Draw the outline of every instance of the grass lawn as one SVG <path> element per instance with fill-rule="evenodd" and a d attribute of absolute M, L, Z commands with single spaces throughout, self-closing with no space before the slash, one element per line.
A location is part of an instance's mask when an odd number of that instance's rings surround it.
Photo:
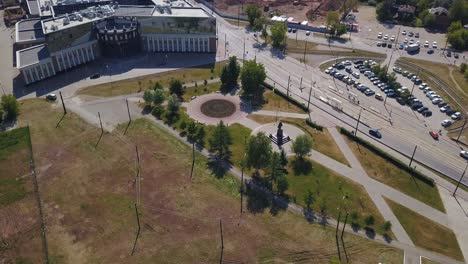
<path fill-rule="evenodd" d="M 30 124 L 37 167 L 42 169 L 39 176 L 44 203 L 51 262 L 56 263 L 193 263 L 218 262 L 220 250 L 219 233 L 219 219 L 222 219 L 224 239 L 224 260 L 240 263 L 274 262 L 287 263 L 305 261 L 316 263 L 326 263 L 337 254 L 334 238 L 334 229 L 307 222 L 303 218 L 281 210 L 274 210 L 268 206 L 261 206 L 255 196 L 244 197 L 244 214 L 239 219 L 239 181 L 228 174 L 220 178 L 214 177 L 208 168 L 206 159 L 197 153 L 193 180 L 190 179 L 192 149 L 160 127 L 145 119 L 134 120 L 128 129 L 127 134 L 123 135 L 126 124 L 119 126 L 114 132 L 105 134 L 96 148 L 95 145 L 99 136 L 99 129 L 89 125 L 72 113 L 67 114 L 57 129 L 56 124 L 61 116 L 60 109 L 51 106 L 43 100 L 23 100 L 21 122 Z M 400 263 L 404 260 L 402 251 L 347 233 L 345 239 L 351 261 L 357 263 Z M 136 232 L 135 208 L 135 144 L 139 147 L 141 166 L 141 203 L 139 207 L 141 226 L 141 233 L 134 256 L 130 255 Z"/>
<path fill-rule="evenodd" d="M 312 162 L 312 166 L 311 170 L 304 173 L 297 172 L 294 168 L 295 160 L 291 158 L 288 165 L 288 173 L 287 177 L 289 184 L 289 188 L 287 193 L 298 205 L 305 206 L 304 197 L 309 190 L 313 193 L 315 200 L 312 209 L 320 213 L 321 206 L 325 205 L 329 215 L 336 219 L 338 218 L 338 208 L 342 208 L 342 218 L 345 210 L 352 212 L 354 211 L 358 213 L 361 226 L 364 226 L 363 220 L 366 216 L 373 215 L 375 218 L 375 230 L 379 233 L 384 233 L 381 227 L 384 222 L 383 218 L 363 187 L 339 175 L 316 162 Z"/>
<path fill-rule="evenodd" d="M 33 180 L 30 167 L 29 134 L 28 127 L 22 127 L 5 132 L 0 132 L 0 244 L 0 261 L 6 261 L 6 263 L 43 263 L 43 259 L 40 228 L 40 218 L 34 191 L 33 186 Z"/>
<path fill-rule="evenodd" d="M 152 74 L 139 77 L 116 81 L 111 83 L 100 84 L 84 88 L 77 91 L 77 94 L 106 97 L 109 97 L 134 93 L 139 92 L 141 83 L 141 91 L 145 90 L 151 87 L 154 83 L 159 82 L 165 87 L 167 87 L 171 79 L 178 79 L 186 83 L 191 83 L 196 82 L 203 83 L 204 80 L 209 80 L 212 78 L 218 78 L 222 68 L 226 63 L 228 61 L 221 61 L 214 64 L 210 64 L 187 68 Z"/>
<path fill-rule="evenodd" d="M 453 231 L 435 222 L 420 215 L 401 205 L 390 200 L 386 199 L 387 202 L 403 227 L 413 241 L 415 245 L 453 258 L 457 260 L 464 261 L 463 256 Z"/>
<path fill-rule="evenodd" d="M 326 128 L 321 132 L 307 125 L 304 119 L 291 118 L 277 117 L 280 121 L 293 124 L 299 127 L 303 130 L 307 132 L 312 138 L 314 142 L 313 148 L 317 151 L 334 159 L 339 162 L 340 162 L 349 166 L 349 164 L 345 157 L 338 147 L 336 143 L 331 136 Z M 276 117 L 272 116 L 254 115 L 250 115 L 247 117 L 261 124 L 276 122 Z"/>
<path fill-rule="evenodd" d="M 306 113 L 306 112 L 297 106 L 287 101 L 287 100 L 276 94 L 273 91 L 266 89 L 263 95 L 264 102 L 261 105 L 261 110 L 280 111 L 285 112 L 302 113 Z"/>
<path fill-rule="evenodd" d="M 201 83 L 196 86 L 191 86 L 184 89 L 183 101 L 185 102 L 189 102 L 192 96 L 198 96 L 215 92 L 220 90 L 221 84 L 221 82 L 208 83 L 207 85 L 204 85 L 202 81 Z"/>
<path fill-rule="evenodd" d="M 371 151 L 364 146 L 359 144 L 344 137 L 350 147 L 370 177 L 379 181 L 425 203 L 430 206 L 445 213 L 445 209 L 436 186 L 431 186 L 412 176 L 407 172 L 390 163 L 381 157 Z"/>

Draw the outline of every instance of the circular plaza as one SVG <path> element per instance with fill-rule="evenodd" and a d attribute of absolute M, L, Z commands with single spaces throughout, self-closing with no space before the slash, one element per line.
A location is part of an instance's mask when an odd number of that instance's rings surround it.
<path fill-rule="evenodd" d="M 210 125 L 214 125 L 222 121 L 226 124 L 233 124 L 246 117 L 248 113 L 245 111 L 247 107 L 241 100 L 239 96 L 232 96 L 215 93 L 199 96 L 190 102 L 187 108 L 187 114 L 192 118 L 203 124 Z"/>

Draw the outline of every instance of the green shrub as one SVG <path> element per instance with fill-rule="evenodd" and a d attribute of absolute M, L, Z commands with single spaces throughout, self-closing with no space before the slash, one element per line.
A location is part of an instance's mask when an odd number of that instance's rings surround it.
<path fill-rule="evenodd" d="M 323 131 L 323 126 L 319 125 L 318 124 L 314 122 L 309 119 L 306 119 L 306 124 L 315 129 L 320 130 L 318 131 Z"/>
<path fill-rule="evenodd" d="M 434 180 L 425 175 L 420 172 L 415 170 L 407 165 L 407 164 L 392 156 L 386 152 L 367 141 L 361 138 L 354 135 L 353 133 L 342 127 L 340 127 L 340 133 L 346 136 L 350 139 L 364 146 L 374 153 L 380 156 L 393 164 L 403 170 L 407 172 L 416 178 L 429 185 L 432 187 L 434 186 Z"/>
<path fill-rule="evenodd" d="M 164 112 L 164 108 L 161 106 L 155 106 L 152 111 L 151 114 L 156 117 L 156 118 L 161 119 L 162 116 Z"/>

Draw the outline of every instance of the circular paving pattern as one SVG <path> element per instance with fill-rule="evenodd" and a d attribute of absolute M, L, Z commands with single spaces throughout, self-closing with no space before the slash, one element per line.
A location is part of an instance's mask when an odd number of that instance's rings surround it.
<path fill-rule="evenodd" d="M 242 102 L 239 96 L 224 95 L 219 93 L 213 93 L 199 96 L 189 102 L 187 106 L 187 113 L 190 117 L 199 122 L 209 125 L 217 125 L 221 120 L 226 124 L 231 124 L 236 123 L 245 118 L 250 110 L 249 106 Z"/>
<path fill-rule="evenodd" d="M 200 109 L 203 114 L 210 117 L 217 118 L 222 118 L 230 116 L 236 111 L 236 107 L 235 104 L 227 100 L 221 99 L 212 99 L 201 104 Z"/>

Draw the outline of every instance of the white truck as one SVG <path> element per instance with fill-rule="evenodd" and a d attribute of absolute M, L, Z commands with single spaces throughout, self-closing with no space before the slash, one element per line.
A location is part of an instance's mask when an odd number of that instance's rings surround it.
<path fill-rule="evenodd" d="M 418 44 L 414 43 L 416 44 L 411 44 L 407 45 L 406 50 L 408 52 L 415 52 L 419 51 L 420 48 Z"/>

